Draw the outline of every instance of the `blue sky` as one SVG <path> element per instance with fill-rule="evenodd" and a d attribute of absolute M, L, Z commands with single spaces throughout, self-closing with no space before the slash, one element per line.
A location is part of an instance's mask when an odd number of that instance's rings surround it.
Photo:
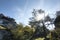
<path fill-rule="evenodd" d="M 60 0 L 0 0 L 0 13 L 2 13 L 7 16 L 9 16 L 15 19 L 17 23 L 22 22 L 20 23 L 27 24 L 28 24 L 29 19 L 32 15 L 32 13 L 31 13 L 33 9 L 41 9 L 45 10 L 46 13 L 52 14 L 53 12 L 53 15 L 56 11 L 60 10 Z"/>

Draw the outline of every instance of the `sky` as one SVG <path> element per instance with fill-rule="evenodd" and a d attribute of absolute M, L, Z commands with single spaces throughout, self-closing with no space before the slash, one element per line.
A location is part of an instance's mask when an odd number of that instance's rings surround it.
<path fill-rule="evenodd" d="M 51 14 L 49 15 L 54 16 L 52 14 L 56 13 L 55 12 L 60 10 L 60 0 L 0 0 L 0 13 L 3 13 L 5 15 L 15 19 L 17 23 L 24 23 L 22 24 L 27 25 L 29 21 L 29 18 L 32 17 L 32 13 L 33 9 L 41 9 L 45 11 L 45 12 Z"/>

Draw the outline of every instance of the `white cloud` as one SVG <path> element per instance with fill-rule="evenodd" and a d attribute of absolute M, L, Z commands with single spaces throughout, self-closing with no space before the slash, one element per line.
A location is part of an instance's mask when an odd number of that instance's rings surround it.
<path fill-rule="evenodd" d="M 13 7 L 15 8 L 12 8 L 13 13 L 14 11 L 14 17 L 17 23 L 21 22 L 21 20 L 24 16 L 24 13 L 22 9 L 18 7 Z"/>
<path fill-rule="evenodd" d="M 51 24 L 51 26 L 50 24 L 48 28 L 47 26 L 47 29 L 52 30 L 54 30 L 55 27 L 54 24 Z"/>
<path fill-rule="evenodd" d="M 32 10 L 25 10 L 27 9 L 23 10 L 22 9 L 18 7 L 15 7 L 13 8 L 12 9 L 14 13 L 14 17 L 17 23 L 21 22 L 22 23 L 25 25 L 28 25 L 29 18 L 31 14 L 30 15 L 31 11 Z"/>
<path fill-rule="evenodd" d="M 50 24 L 49 20 L 48 22 L 45 23 L 46 28 L 50 30 L 54 30 L 55 28 L 54 24 Z M 49 24 L 49 25 L 48 26 L 48 24 Z"/>
<path fill-rule="evenodd" d="M 28 16 L 26 13 L 26 11 L 29 11 L 27 10 L 28 0 L 26 0 L 25 6 L 24 6 L 23 10 L 19 7 L 17 7 L 13 8 L 13 9 L 15 13 L 14 16 L 15 14 L 15 18 L 17 23 L 22 22 L 20 23 L 26 24 L 28 22 L 28 18 L 27 20 L 25 14 Z"/>

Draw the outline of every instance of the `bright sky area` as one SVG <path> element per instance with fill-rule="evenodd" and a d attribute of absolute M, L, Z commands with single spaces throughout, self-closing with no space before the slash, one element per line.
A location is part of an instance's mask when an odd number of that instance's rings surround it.
<path fill-rule="evenodd" d="M 15 19 L 18 24 L 20 22 L 26 25 L 28 24 L 29 19 L 32 15 L 32 10 L 35 9 L 41 9 L 45 11 L 46 13 L 53 14 L 57 11 L 60 10 L 60 0 L 0 0 L 0 13 L 2 13 L 7 16 L 11 17 Z"/>

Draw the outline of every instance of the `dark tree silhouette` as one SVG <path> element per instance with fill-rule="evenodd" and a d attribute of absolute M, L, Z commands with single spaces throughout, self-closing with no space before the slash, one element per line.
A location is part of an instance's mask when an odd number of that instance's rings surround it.
<path fill-rule="evenodd" d="M 32 16 L 33 21 L 32 19 L 29 23 L 31 26 L 32 27 L 36 28 L 35 29 L 35 31 L 30 40 L 35 39 L 33 38 L 44 37 L 46 38 L 47 34 L 49 33 L 49 31 L 46 27 L 44 23 L 46 23 L 44 22 L 50 20 L 48 16 L 45 18 L 49 20 L 42 20 L 44 19 L 37 21 L 35 19 L 37 13 L 34 8 L 33 13 L 33 18 Z M 41 10 L 38 10 L 39 15 L 41 12 L 41 14 L 45 12 L 44 11 L 40 9 Z"/>

